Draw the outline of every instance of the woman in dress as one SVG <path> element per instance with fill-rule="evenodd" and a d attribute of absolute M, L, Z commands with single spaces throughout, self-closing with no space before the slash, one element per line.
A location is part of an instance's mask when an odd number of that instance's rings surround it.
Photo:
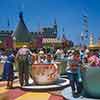
<path fill-rule="evenodd" d="M 9 53 L 6 61 L 4 65 L 3 75 L 3 79 L 6 80 L 7 80 L 7 88 L 12 88 L 13 86 L 14 73 L 13 66 L 14 58 L 14 54 L 13 53 Z"/>

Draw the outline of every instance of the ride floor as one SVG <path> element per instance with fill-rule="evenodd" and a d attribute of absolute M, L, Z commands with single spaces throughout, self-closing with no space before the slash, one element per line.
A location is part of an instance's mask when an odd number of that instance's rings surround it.
<path fill-rule="evenodd" d="M 95 100 L 97 99 L 93 99 L 89 98 L 90 99 L 80 97 L 78 98 L 73 98 L 71 93 L 71 89 L 72 88 L 68 87 L 61 91 L 57 91 L 43 92 L 38 92 L 24 91 L 20 88 L 19 83 L 17 78 L 14 82 L 14 88 L 12 89 L 7 89 L 6 86 L 6 82 L 4 81 L 0 81 L 0 100 Z M 4 98 L 6 99 L 3 99 Z"/>

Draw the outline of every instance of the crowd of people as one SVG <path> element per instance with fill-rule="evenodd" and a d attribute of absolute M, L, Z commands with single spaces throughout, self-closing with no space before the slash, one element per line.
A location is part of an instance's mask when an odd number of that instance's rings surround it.
<path fill-rule="evenodd" d="M 22 45 L 24 46 L 18 50 L 17 51 L 13 50 L 9 52 L 5 52 L 5 50 L 1 53 L 0 54 L 0 58 L 1 64 L 2 62 L 4 66 L 3 68 L 3 72 L 2 76 L 3 80 L 7 80 L 7 88 L 11 88 L 13 87 L 14 73 L 14 62 L 17 65 L 19 74 L 19 80 L 20 86 L 29 85 L 29 77 L 31 76 L 30 74 L 30 70 L 29 66 L 31 66 L 33 64 L 37 64 L 41 63 L 46 64 L 53 64 L 56 62 L 54 61 L 66 60 L 66 72 L 70 81 L 70 85 L 72 89 L 72 94 L 74 98 L 76 94 L 79 95 L 82 93 L 83 86 L 82 85 L 82 70 L 83 72 L 85 68 L 84 67 L 85 64 L 88 64 L 88 66 L 93 67 L 99 67 L 100 65 L 100 58 L 99 51 L 89 51 L 89 49 L 80 49 L 82 48 L 75 50 L 77 49 L 72 49 L 64 51 L 63 49 L 54 49 L 50 50 L 50 49 L 47 50 L 43 48 L 38 50 L 30 50 L 26 45 Z"/>

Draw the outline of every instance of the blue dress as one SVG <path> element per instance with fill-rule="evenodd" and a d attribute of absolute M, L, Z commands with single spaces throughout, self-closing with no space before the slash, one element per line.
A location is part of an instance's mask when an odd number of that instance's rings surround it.
<path fill-rule="evenodd" d="M 3 76 L 3 80 L 13 80 L 14 78 L 13 65 L 14 60 L 14 56 L 15 55 L 12 54 L 8 55 L 8 57 L 4 65 Z"/>

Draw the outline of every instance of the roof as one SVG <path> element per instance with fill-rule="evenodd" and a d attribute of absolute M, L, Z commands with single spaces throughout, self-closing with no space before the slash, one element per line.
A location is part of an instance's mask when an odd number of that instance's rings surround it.
<path fill-rule="evenodd" d="M 19 19 L 20 19 L 15 31 L 14 30 L 13 37 L 17 38 L 16 39 L 16 41 L 21 42 L 27 42 L 31 41 L 31 35 L 27 27 L 24 22 L 22 12 L 20 12 Z"/>

